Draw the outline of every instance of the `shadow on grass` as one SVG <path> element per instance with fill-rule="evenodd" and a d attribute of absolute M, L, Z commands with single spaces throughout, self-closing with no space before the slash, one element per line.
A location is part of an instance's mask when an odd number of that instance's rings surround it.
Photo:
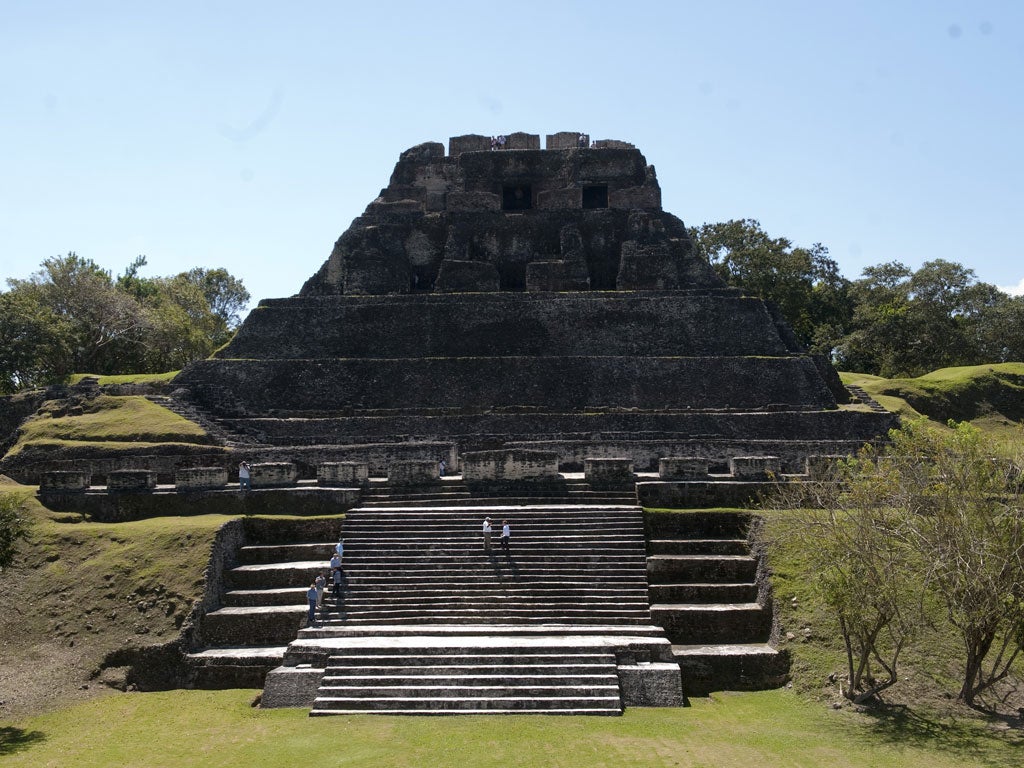
<path fill-rule="evenodd" d="M 33 746 L 46 740 L 46 735 L 40 731 L 30 731 L 12 726 L 0 726 L 0 756 L 8 755 L 28 749 Z"/>
<path fill-rule="evenodd" d="M 991 715 L 988 720 L 989 728 L 977 720 L 943 718 L 916 713 L 908 707 L 895 705 L 881 705 L 870 709 L 865 713 L 875 721 L 869 727 L 874 735 L 884 741 L 894 744 L 941 751 L 959 757 L 965 764 L 998 768 L 1017 768 L 1024 763 L 1024 731 L 1019 718 Z"/>

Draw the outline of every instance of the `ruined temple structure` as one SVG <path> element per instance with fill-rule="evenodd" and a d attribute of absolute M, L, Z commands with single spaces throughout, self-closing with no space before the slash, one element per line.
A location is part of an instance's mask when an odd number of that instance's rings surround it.
<path fill-rule="evenodd" d="M 179 374 L 176 393 L 252 448 L 303 448 L 310 462 L 343 459 L 365 460 L 379 474 L 393 458 L 445 458 L 453 470 L 468 450 L 533 449 L 556 452 L 561 470 L 579 470 L 585 458 L 626 457 L 638 471 L 657 470 L 660 457 L 698 456 L 723 467 L 731 456 L 779 456 L 783 472 L 803 472 L 806 457 L 849 452 L 892 426 L 892 415 L 840 408 L 847 395 L 829 363 L 806 354 L 779 316 L 758 298 L 726 286 L 694 249 L 681 219 L 661 209 L 661 193 L 654 169 L 636 147 L 621 141 L 597 141 L 584 149 L 575 132 L 549 135 L 543 150 L 537 135 L 511 134 L 502 151 L 491 151 L 489 137 L 470 135 L 450 139 L 447 154 L 442 143 L 423 143 L 401 153 L 387 186 L 341 236 L 327 260 L 296 297 L 262 300 L 228 346 Z"/>

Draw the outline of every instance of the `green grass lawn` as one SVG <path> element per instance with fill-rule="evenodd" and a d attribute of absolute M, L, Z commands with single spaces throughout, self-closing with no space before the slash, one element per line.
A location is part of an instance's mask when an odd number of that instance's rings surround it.
<path fill-rule="evenodd" d="M 299 765 L 401 767 L 447 766 L 474 767 L 554 766 L 568 768 L 651 766 L 700 766 L 734 768 L 756 766 L 949 768 L 969 766 L 1020 766 L 1024 733 L 995 730 L 983 723 L 888 719 L 880 721 L 848 710 L 836 711 L 804 702 L 790 691 L 725 694 L 697 700 L 687 709 L 629 709 L 622 718 L 533 716 L 405 717 L 376 716 L 309 718 L 305 710 L 262 710 L 250 707 L 252 690 L 118 694 L 0 728 L 0 756 L 5 767 L 168 766 L 210 765 L 221 768 Z"/>

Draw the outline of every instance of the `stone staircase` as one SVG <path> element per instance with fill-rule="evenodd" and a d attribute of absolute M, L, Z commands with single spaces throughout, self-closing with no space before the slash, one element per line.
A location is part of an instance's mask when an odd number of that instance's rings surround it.
<path fill-rule="evenodd" d="M 703 695 L 717 689 L 753 690 L 780 686 L 788 673 L 788 657 L 769 645 L 772 627 L 772 611 L 767 587 L 758 580 L 758 561 L 751 551 L 746 537 L 752 516 L 741 513 L 648 513 L 648 556 L 647 560 L 652 618 L 655 624 L 664 627 L 672 644 L 672 651 L 681 668 L 684 694 Z"/>
<path fill-rule="evenodd" d="M 146 395 L 146 399 L 200 426 L 210 437 L 214 444 L 227 447 L 248 446 L 253 442 L 251 438 L 229 427 L 221 420 L 210 417 L 204 411 L 181 399 L 165 395 Z"/>
<path fill-rule="evenodd" d="M 332 606 L 323 618 L 324 627 L 370 624 L 650 624 L 647 602 L 642 519 L 637 508 L 562 506 L 506 507 L 417 507 L 361 508 L 348 513 L 344 529 L 346 582 L 343 603 Z M 491 516 L 494 529 L 491 553 L 483 551 L 481 528 L 483 517 Z M 508 554 L 499 549 L 500 524 L 508 519 L 512 533 Z"/>
<path fill-rule="evenodd" d="M 868 406 L 871 411 L 875 413 L 888 413 L 887 409 L 876 400 L 864 389 L 856 385 L 848 384 L 844 386 L 856 400 Z"/>
<path fill-rule="evenodd" d="M 453 645 L 418 645 L 386 648 L 351 648 L 330 658 L 310 715 L 355 714 L 371 711 L 392 714 L 488 714 L 506 712 L 527 712 L 535 714 L 593 714 L 618 715 L 622 712 L 615 654 L 606 649 L 583 646 L 525 647 L 519 644 L 460 647 Z"/>
<path fill-rule="evenodd" d="M 285 664 L 268 677 L 263 706 L 311 706 L 314 715 L 365 712 L 440 714 L 520 712 L 576 714 L 620 714 L 624 703 L 637 700 L 637 681 L 654 675 L 668 676 L 666 700 L 681 704 L 677 669 L 662 631 L 651 624 L 647 600 L 646 561 L 642 512 L 637 506 L 568 503 L 445 505 L 431 503 L 370 504 L 348 512 L 345 522 L 345 583 L 341 599 L 328 595 L 317 626 L 301 629 L 285 655 Z M 489 515 L 494 528 L 491 552 L 483 549 L 481 523 Z M 499 540 L 502 519 L 512 526 L 509 552 L 501 551 Z"/>
<path fill-rule="evenodd" d="M 224 590 L 220 608 L 204 615 L 201 621 L 201 638 L 206 649 L 188 655 L 188 661 L 194 672 L 194 685 L 203 688 L 262 687 L 267 673 L 281 664 L 288 645 L 295 638 L 307 618 L 306 591 L 318 572 L 327 568 L 335 541 L 316 543 L 253 544 L 241 547 L 237 554 L 237 563 L 224 574 Z"/>

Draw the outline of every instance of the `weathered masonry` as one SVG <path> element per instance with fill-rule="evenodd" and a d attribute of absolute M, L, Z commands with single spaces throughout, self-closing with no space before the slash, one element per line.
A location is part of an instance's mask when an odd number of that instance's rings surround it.
<path fill-rule="evenodd" d="M 586 458 L 630 458 L 637 471 L 656 471 L 661 458 L 682 456 L 706 459 L 713 471 L 723 471 L 732 456 L 778 456 L 782 472 L 800 472 L 809 456 L 846 453 L 892 427 L 892 415 L 840 408 L 847 395 L 828 363 L 805 354 L 781 319 L 759 299 L 725 286 L 707 263 L 695 255 L 682 220 L 662 210 L 657 176 L 640 151 L 625 142 L 599 141 L 582 148 L 575 132 L 548 135 L 544 151 L 537 135 L 512 133 L 501 151 L 491 151 L 488 136 L 463 136 L 441 143 L 424 143 L 402 153 L 388 185 L 338 240 L 330 257 L 296 297 L 261 301 L 231 343 L 210 359 L 190 366 L 176 379 L 177 392 L 242 444 L 269 449 L 315 445 L 320 461 L 375 459 L 384 446 L 424 447 L 423 458 L 444 456 L 454 472 L 464 451 L 515 449 L 555 451 L 562 470 L 581 470 Z"/>

